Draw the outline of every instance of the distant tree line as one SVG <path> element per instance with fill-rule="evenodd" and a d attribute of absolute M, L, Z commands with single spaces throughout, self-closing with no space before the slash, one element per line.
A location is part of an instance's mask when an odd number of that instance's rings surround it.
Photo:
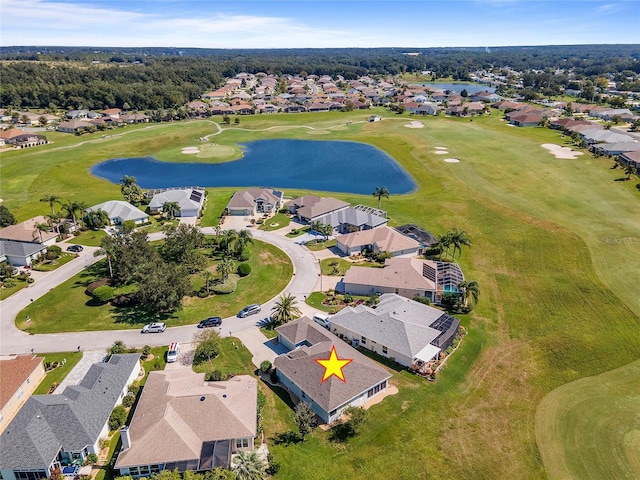
<path fill-rule="evenodd" d="M 288 49 L 266 50 L 172 49 L 167 48 L 129 49 L 101 49 L 77 47 L 3 47 L 0 59 L 2 82 L 0 89 L 0 106 L 29 107 L 48 109 L 98 109 L 114 107 L 143 111 L 174 108 L 199 97 L 203 92 L 220 86 L 226 77 L 232 77 L 241 72 L 276 74 L 290 74 L 341 75 L 348 80 L 367 75 L 395 75 L 429 70 L 435 78 L 469 79 L 469 73 L 481 69 L 500 69 L 508 66 L 519 71 L 541 71 L 541 77 L 527 77 L 526 84 L 537 90 L 569 84 L 564 74 L 556 74 L 557 69 L 570 70 L 580 78 L 594 78 L 611 73 L 623 81 L 640 73 L 640 45 L 580 45 L 569 46 L 474 48 L 425 48 L 407 49 L 385 48 L 361 49 Z M 631 89 L 639 86 L 636 78 L 625 85 Z M 408 52 L 421 53 L 410 57 Z"/>

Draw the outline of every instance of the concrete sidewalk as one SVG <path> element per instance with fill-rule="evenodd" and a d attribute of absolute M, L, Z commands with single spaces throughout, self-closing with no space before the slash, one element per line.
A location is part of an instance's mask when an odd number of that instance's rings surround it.
<path fill-rule="evenodd" d="M 63 381 L 59 384 L 54 393 L 61 393 L 68 385 L 77 385 L 84 377 L 91 366 L 95 363 L 101 362 L 106 356 L 106 352 L 103 350 L 94 350 L 92 351 L 85 351 L 82 358 L 71 371 Z M 74 353 L 70 354 L 74 356 Z"/>

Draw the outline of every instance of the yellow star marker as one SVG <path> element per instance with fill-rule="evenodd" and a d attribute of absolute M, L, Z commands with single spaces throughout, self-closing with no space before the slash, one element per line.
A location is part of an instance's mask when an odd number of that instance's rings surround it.
<path fill-rule="evenodd" d="M 328 359 L 315 359 L 316 362 L 325 368 L 325 371 L 321 383 L 322 383 L 331 377 L 332 375 L 335 376 L 341 380 L 346 383 L 346 381 L 342 369 L 343 368 L 350 363 L 354 359 L 339 359 L 336 352 L 335 348 L 336 347 L 332 345 L 330 356 Z"/>

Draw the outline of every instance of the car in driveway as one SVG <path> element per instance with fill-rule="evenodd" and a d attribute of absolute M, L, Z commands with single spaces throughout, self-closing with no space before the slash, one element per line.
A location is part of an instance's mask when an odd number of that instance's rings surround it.
<path fill-rule="evenodd" d="M 221 326 L 222 322 L 222 321 L 221 317 L 215 316 L 204 319 L 197 325 L 197 328 L 204 328 Z"/>
<path fill-rule="evenodd" d="M 80 245 L 69 245 L 66 250 L 69 252 L 78 253 L 82 252 L 83 251 L 83 247 Z"/>
<path fill-rule="evenodd" d="M 162 322 L 156 322 L 149 324 L 145 325 L 141 331 L 141 333 L 161 333 L 165 331 L 166 329 L 166 324 Z"/>
<path fill-rule="evenodd" d="M 180 353 L 180 346 L 178 342 L 173 342 L 175 343 L 171 343 L 167 352 L 167 363 L 172 363 L 177 361 L 179 353 Z"/>
<path fill-rule="evenodd" d="M 238 313 L 238 316 L 242 318 L 247 317 L 247 316 L 259 313 L 261 310 L 261 308 L 259 304 L 253 304 L 246 307 Z"/>

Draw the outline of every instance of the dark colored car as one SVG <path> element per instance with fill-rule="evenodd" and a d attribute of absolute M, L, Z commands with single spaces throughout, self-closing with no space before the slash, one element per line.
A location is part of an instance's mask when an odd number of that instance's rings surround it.
<path fill-rule="evenodd" d="M 78 253 L 83 251 L 83 247 L 79 245 L 69 245 L 71 246 L 67 247 L 67 251 L 71 252 Z"/>
<path fill-rule="evenodd" d="M 201 321 L 197 326 L 197 328 L 204 328 L 221 326 L 223 320 L 219 317 L 215 316 L 214 317 L 210 317 Z"/>

